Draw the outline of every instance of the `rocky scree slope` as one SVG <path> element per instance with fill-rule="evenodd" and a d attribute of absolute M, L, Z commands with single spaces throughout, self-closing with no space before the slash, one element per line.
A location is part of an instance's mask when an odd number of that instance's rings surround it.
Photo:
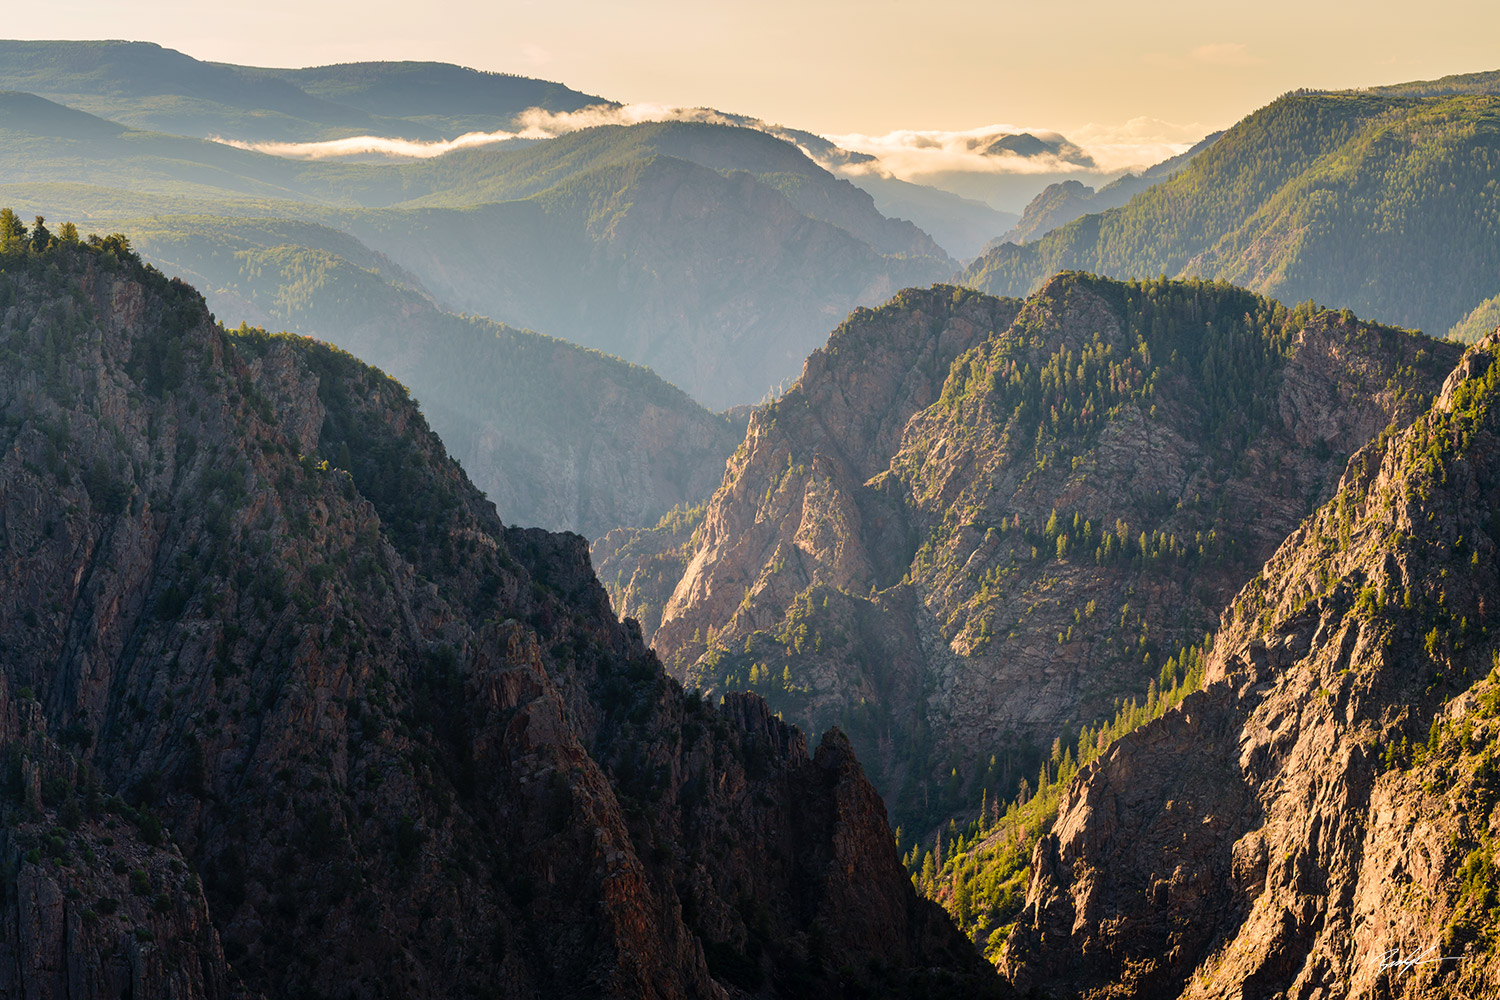
<path fill-rule="evenodd" d="M 978 803 L 983 787 L 1007 800 L 1056 737 L 1068 746 L 1084 723 L 1111 718 L 1117 700 L 1171 685 L 1162 669 L 1179 649 L 1200 642 L 1227 601 L 1307 513 L 1331 494 L 1346 458 L 1393 421 L 1407 421 L 1423 408 L 1461 349 L 1331 312 L 1294 311 L 1229 285 L 1189 282 L 1122 283 L 1065 273 L 1024 303 L 947 287 L 905 291 L 881 309 L 857 311 L 807 363 L 802 380 L 779 401 L 759 411 L 699 524 L 670 545 L 624 534 L 604 539 L 594 552 L 620 613 L 662 623 L 650 640 L 675 674 L 707 690 L 756 689 L 791 720 L 844 726 L 902 819 L 938 819 Z"/>
<path fill-rule="evenodd" d="M 578 537 L 507 528 L 449 458 L 399 385 L 339 351 L 295 337 L 235 336 L 214 325 L 197 293 L 146 268 L 116 239 L 95 246 L 41 241 L 5 251 L 0 282 L 0 636 L 0 757 L 4 761 L 0 981 L 35 997 L 204 996 L 500 997 L 899 994 L 934 983 L 981 993 L 993 979 L 941 913 L 910 890 L 877 797 L 840 733 L 827 733 L 815 755 L 754 696 L 732 696 L 718 709 L 680 692 L 631 628 L 613 618 Z"/>
<path fill-rule="evenodd" d="M 1225 613 L 1204 689 L 1082 770 L 1065 795 L 1054 832 L 1037 845 L 1023 922 L 1009 942 L 1004 966 L 1015 980 L 1066 995 L 1126 997 L 1437 997 L 1494 995 L 1500 988 L 1500 901 L 1496 897 L 1495 851 L 1500 822 L 1496 748 L 1500 732 L 1500 669 L 1496 669 L 1497 529 L 1500 525 L 1500 339 L 1492 335 L 1467 353 L 1427 415 L 1355 455 L 1335 497 L 1293 533 Z"/>

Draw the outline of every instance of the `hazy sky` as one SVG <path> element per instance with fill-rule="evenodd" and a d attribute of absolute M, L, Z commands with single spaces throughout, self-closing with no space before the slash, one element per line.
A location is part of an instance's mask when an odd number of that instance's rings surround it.
<path fill-rule="evenodd" d="M 1406 0 L 1270 0 L 1230 4 L 1168 0 L 1057 0 L 1047 4 L 989 0 L 726 0 L 545 0 L 435 0 L 258 0 L 253 4 L 191 0 L 49 0 L 8 7 L 0 34 L 21 38 L 121 38 L 154 41 L 204 59 L 284 67 L 366 59 L 430 59 L 551 79 L 610 99 L 717 107 L 826 133 L 881 133 L 896 129 L 963 129 L 998 121 L 1073 131 L 1147 118 L 1202 132 L 1221 127 L 1295 87 L 1352 87 L 1500 67 L 1500 0 L 1416 4 Z"/>

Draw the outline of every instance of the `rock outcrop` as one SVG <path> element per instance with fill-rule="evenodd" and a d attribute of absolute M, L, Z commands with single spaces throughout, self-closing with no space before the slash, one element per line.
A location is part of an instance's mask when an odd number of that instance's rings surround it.
<path fill-rule="evenodd" d="M 1427 998 L 1494 995 L 1500 989 L 1494 869 L 1500 789 L 1494 752 L 1500 732 L 1500 670 L 1496 670 L 1497 532 L 1500 520 L 1500 337 L 1492 335 L 1467 353 L 1427 415 L 1355 455 L 1336 495 L 1295 531 L 1225 612 L 1203 692 L 1118 744 L 1079 774 L 1065 795 L 1054 831 L 1037 845 L 1025 912 L 1005 954 L 1005 969 L 1017 982 L 1062 996 Z"/>
<path fill-rule="evenodd" d="M 749 695 L 713 707 L 669 680 L 633 625 L 615 620 L 580 537 L 506 527 L 440 446 L 401 386 L 342 352 L 301 338 L 223 331 L 191 289 L 143 267 L 121 241 L 9 248 L 0 277 L 0 754 L 5 762 L 1 982 L 32 997 L 221 996 L 457 997 L 898 995 L 940 986 L 983 994 L 995 979 L 939 910 L 910 890 L 878 798 L 837 731 L 810 754 L 801 735 Z"/>
<path fill-rule="evenodd" d="M 1116 699 L 1144 695 L 1179 649 L 1201 641 L 1225 603 L 1306 514 L 1330 495 L 1346 458 L 1392 423 L 1412 419 L 1456 360 L 1460 349 L 1333 312 L 1293 311 L 1229 286 L 1187 282 L 1119 283 L 1067 273 L 1023 303 L 941 286 L 904 292 L 882 309 L 857 311 L 808 362 L 801 380 L 780 401 L 759 411 L 691 538 L 599 546 L 601 576 L 614 587 L 621 612 L 662 621 L 650 642 L 676 674 L 710 691 L 749 686 L 801 725 L 845 727 L 904 818 L 939 808 L 925 782 L 937 776 L 953 788 L 946 810 L 978 802 L 981 782 L 1007 797 L 1054 739 L 1113 713 Z M 684 568 L 669 594 L 661 583 L 676 564 Z"/>

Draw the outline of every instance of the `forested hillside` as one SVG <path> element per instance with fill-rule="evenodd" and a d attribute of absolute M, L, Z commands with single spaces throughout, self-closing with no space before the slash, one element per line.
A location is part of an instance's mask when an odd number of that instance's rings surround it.
<path fill-rule="evenodd" d="M 415 278 L 343 232 L 311 224 L 266 220 L 165 216 L 127 224 L 137 248 L 162 268 L 199 286 L 215 314 L 266 328 L 319 336 L 396 375 L 409 387 L 447 448 L 510 523 L 576 531 L 592 538 L 621 525 L 649 525 L 674 506 L 701 500 L 714 489 L 744 425 L 707 411 L 651 371 L 567 342 L 475 317 L 454 316 L 439 309 Z"/>
<path fill-rule="evenodd" d="M 964 272 L 963 283 L 994 294 L 1023 295 L 1060 269 L 1077 268 L 1120 277 L 1188 275 L 1227 280 L 1287 301 L 1314 300 L 1440 336 L 1478 303 L 1500 292 L 1500 97 L 1494 96 L 1493 74 L 1474 79 L 1468 94 L 1425 97 L 1356 93 L 1291 93 L 1240 122 L 1174 178 L 1145 191 L 1120 208 L 1076 220 L 1029 245 L 996 247 Z"/>
<path fill-rule="evenodd" d="M 1449 331 L 1450 338 L 1462 343 L 1474 343 L 1486 335 L 1500 328 L 1500 294 L 1481 303 L 1472 310 Z"/>

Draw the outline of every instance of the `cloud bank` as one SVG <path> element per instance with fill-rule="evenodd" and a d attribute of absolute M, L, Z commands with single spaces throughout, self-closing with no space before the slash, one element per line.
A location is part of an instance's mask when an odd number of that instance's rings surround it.
<path fill-rule="evenodd" d="M 1108 174 L 1141 169 L 1183 152 L 1207 132 L 1195 126 L 1179 126 L 1153 119 L 1139 118 L 1120 126 L 1087 125 L 1066 137 L 1054 130 L 999 123 L 961 131 L 901 130 L 880 135 L 850 134 L 828 136 L 839 147 L 872 155 L 873 162 L 843 172 L 876 171 L 919 183 L 923 178 L 956 173 L 997 174 Z"/>
<path fill-rule="evenodd" d="M 315 160 L 375 155 L 423 159 L 437 157 L 458 149 L 494 144 L 521 137 L 518 133 L 499 131 L 466 133 L 451 141 L 420 141 L 364 135 L 334 140 L 307 142 L 246 141 L 214 136 L 208 137 L 212 141 L 237 148 L 285 158 Z"/>
<path fill-rule="evenodd" d="M 454 139 L 428 141 L 364 135 L 333 140 L 305 142 L 246 141 L 214 136 L 210 140 L 238 148 L 286 158 L 305 159 L 326 159 L 376 155 L 400 158 L 434 158 L 456 150 L 498 144 L 517 139 L 535 140 L 553 138 L 567 133 L 605 125 L 628 125 L 664 121 L 691 121 L 755 126 L 755 120 L 729 115 L 707 108 L 683 108 L 651 103 L 624 105 L 595 105 L 572 112 L 554 112 L 539 108 L 528 109 L 515 118 L 517 129 L 466 133 Z"/>
<path fill-rule="evenodd" d="M 531 108 L 516 117 L 514 130 L 468 133 L 451 140 L 423 141 L 366 135 L 318 142 L 249 142 L 215 137 L 216 142 L 281 157 L 313 160 L 365 156 L 430 159 L 457 150 L 500 144 L 517 139 L 542 140 L 593 127 L 675 121 L 701 122 L 754 128 L 793 142 L 813 159 L 834 172 L 851 177 L 872 173 L 917 182 L 954 174 L 1009 175 L 1073 174 L 1099 176 L 1144 168 L 1185 151 L 1209 130 L 1197 124 L 1181 125 L 1142 116 L 1120 125 L 1086 124 L 1067 137 L 1054 130 L 998 123 L 960 131 L 900 130 L 878 135 L 854 133 L 822 137 L 776 126 L 759 119 L 700 107 L 688 108 L 652 103 L 597 105 L 566 113 Z"/>

